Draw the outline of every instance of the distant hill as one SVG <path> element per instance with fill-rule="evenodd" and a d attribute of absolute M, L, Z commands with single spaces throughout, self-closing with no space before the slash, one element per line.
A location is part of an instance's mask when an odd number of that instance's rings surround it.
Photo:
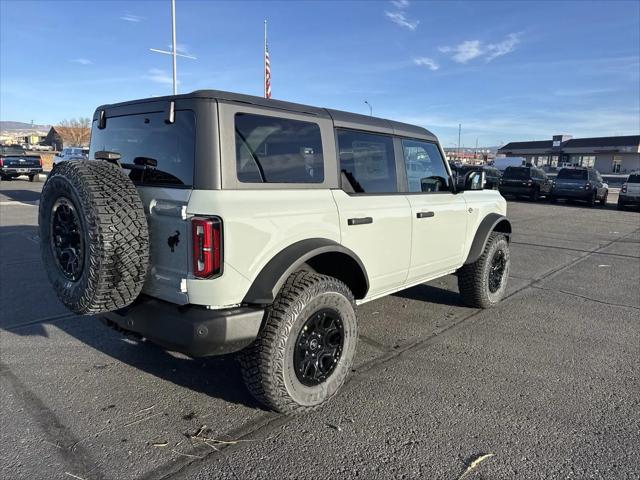
<path fill-rule="evenodd" d="M 27 131 L 31 130 L 42 131 L 48 131 L 51 126 L 49 125 L 42 125 L 34 124 L 32 127 L 31 123 L 12 121 L 0 121 L 0 131 L 4 131 L 8 132 L 13 131 Z"/>

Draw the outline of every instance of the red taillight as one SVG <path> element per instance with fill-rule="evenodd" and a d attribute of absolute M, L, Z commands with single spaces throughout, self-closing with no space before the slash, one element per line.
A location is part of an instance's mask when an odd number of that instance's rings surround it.
<path fill-rule="evenodd" d="M 3 163 L 4 159 L 0 157 L 0 167 L 4 166 L 3 165 Z"/>
<path fill-rule="evenodd" d="M 41 157 L 39 157 L 38 160 L 39 160 L 39 164 L 42 169 L 43 166 L 43 162 Z"/>
<path fill-rule="evenodd" d="M 621 193 L 627 193 L 627 183 L 623 183 L 622 187 L 621 188 Z"/>
<path fill-rule="evenodd" d="M 193 263 L 193 272 L 196 277 L 203 278 L 210 277 L 221 273 L 222 245 L 222 221 L 218 218 L 196 218 L 192 219 Z"/>

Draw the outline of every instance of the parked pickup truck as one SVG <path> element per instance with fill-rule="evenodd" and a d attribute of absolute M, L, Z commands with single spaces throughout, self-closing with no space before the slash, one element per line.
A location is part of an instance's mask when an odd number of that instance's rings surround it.
<path fill-rule="evenodd" d="M 6 180 L 23 175 L 27 176 L 31 182 L 38 179 L 38 174 L 43 171 L 41 158 L 37 155 L 28 155 L 23 147 L 19 145 L 9 145 L 7 146 L 0 146 L 0 180 Z"/>

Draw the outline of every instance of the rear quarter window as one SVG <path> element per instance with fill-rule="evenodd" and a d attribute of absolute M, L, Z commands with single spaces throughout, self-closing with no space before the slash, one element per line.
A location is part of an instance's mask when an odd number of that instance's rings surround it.
<path fill-rule="evenodd" d="M 508 167 L 505 171 L 503 177 L 507 179 L 526 179 L 530 178 L 530 172 L 529 168 L 521 167 Z"/>
<path fill-rule="evenodd" d="M 237 177 L 240 182 L 247 183 L 322 183 L 324 179 L 324 164 L 320 126 L 316 123 L 278 117 L 241 113 L 236 113 L 235 118 L 235 136 Z"/>
<path fill-rule="evenodd" d="M 121 154 L 120 163 L 128 172 L 130 178 L 138 185 L 191 187 L 193 183 L 195 154 L 195 115 L 191 110 L 176 111 L 175 122 L 171 124 L 165 122 L 166 114 L 162 112 L 130 115 L 107 118 L 105 129 L 98 129 L 96 121 L 93 125 L 89 157 L 94 160 L 96 151 L 106 150 Z M 135 165 L 136 158 L 154 159 L 157 163 L 157 167 L 144 169 Z"/>

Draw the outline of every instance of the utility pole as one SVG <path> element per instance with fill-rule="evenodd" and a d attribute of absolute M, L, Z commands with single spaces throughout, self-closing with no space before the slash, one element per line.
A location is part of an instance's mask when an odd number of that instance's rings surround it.
<path fill-rule="evenodd" d="M 370 113 L 370 116 L 372 116 L 372 107 L 370 103 L 366 100 L 364 100 L 364 103 L 368 105 Z"/>
<path fill-rule="evenodd" d="M 477 154 L 478 142 L 478 138 L 476 138 L 474 153 L 474 161 L 477 160 Z"/>
<path fill-rule="evenodd" d="M 460 156 L 461 138 L 461 124 L 459 124 L 459 128 L 458 143 L 458 151 L 457 153 L 458 161 L 460 161 Z"/>
<path fill-rule="evenodd" d="M 175 10 L 175 0 L 171 0 L 171 12 L 172 34 L 172 51 L 167 51 L 150 48 L 150 52 L 151 51 L 158 53 L 167 54 L 172 56 L 172 71 L 173 95 L 177 95 L 177 56 L 196 60 L 196 57 L 189 55 L 181 54 L 177 53 L 176 29 Z"/>

